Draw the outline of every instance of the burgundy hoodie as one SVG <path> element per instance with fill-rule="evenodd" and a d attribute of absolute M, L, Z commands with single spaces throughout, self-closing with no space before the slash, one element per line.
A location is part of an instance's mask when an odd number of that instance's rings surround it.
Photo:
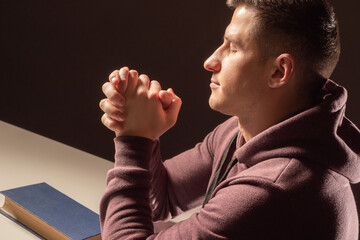
<path fill-rule="evenodd" d="M 219 166 L 223 153 L 238 130 L 238 119 L 234 117 L 221 124 L 194 148 L 162 163 L 160 154 L 158 141 L 137 137 L 119 137 L 115 139 L 115 167 L 107 173 L 107 188 L 101 202 L 100 213 L 103 240 L 112 239 L 297 239 L 335 239 L 358 240 L 358 217 L 353 194 L 349 183 L 356 183 L 360 181 L 360 130 L 344 116 L 347 94 L 344 88 L 328 80 L 320 93 L 321 101 L 315 106 L 269 128 L 245 143 L 241 133 L 237 135 L 234 146 L 229 149 L 229 158 L 238 160 L 223 181 L 214 189 L 208 202 L 199 213 L 193 214 L 190 218 L 154 235 L 153 220 L 167 220 L 179 214 L 202 204 L 207 190 Z"/>

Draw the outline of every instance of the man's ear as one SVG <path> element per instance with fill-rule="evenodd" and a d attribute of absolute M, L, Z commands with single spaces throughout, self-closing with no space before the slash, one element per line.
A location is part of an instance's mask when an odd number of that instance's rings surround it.
<path fill-rule="evenodd" d="M 289 81 L 292 77 L 294 72 L 295 62 L 293 56 L 287 53 L 286 53 L 279 55 L 274 61 L 273 69 L 270 77 L 268 81 L 268 86 L 271 88 L 278 88 L 283 86 L 289 82 Z"/>

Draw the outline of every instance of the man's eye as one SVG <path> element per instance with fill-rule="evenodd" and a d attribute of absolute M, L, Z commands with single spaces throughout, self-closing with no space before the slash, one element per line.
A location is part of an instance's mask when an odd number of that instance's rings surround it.
<path fill-rule="evenodd" d="M 230 43 L 228 48 L 230 53 L 236 53 L 237 51 L 236 47 L 234 47 L 232 43 Z"/>

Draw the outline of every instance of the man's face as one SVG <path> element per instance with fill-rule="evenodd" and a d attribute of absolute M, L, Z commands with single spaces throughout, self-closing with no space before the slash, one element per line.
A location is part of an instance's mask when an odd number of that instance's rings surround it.
<path fill-rule="evenodd" d="M 251 38 L 250 34 L 253 27 L 255 12 L 254 10 L 240 5 L 235 11 L 231 21 L 225 32 L 223 44 L 205 61 L 204 66 L 206 70 L 213 72 L 210 87 L 212 92 L 209 100 L 209 104 L 211 108 L 224 114 L 235 116 L 239 116 L 239 114 L 245 114 L 255 110 L 257 105 L 260 104 L 267 87 L 266 81 L 269 74 L 269 68 L 267 63 L 261 59 L 255 40 Z"/>

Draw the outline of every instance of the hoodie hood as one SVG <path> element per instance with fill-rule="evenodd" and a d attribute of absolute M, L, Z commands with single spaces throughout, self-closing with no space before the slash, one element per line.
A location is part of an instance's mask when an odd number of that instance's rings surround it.
<path fill-rule="evenodd" d="M 267 159 L 283 157 L 304 160 L 315 161 L 340 174 L 347 178 L 352 183 L 358 183 L 360 180 L 360 131 L 352 122 L 345 117 L 345 109 L 347 98 L 347 92 L 344 88 L 330 80 L 327 80 L 319 94 L 319 103 L 313 107 L 298 114 L 271 127 L 254 137 L 241 147 L 241 151 L 237 150 L 235 155 L 239 161 L 249 166 L 252 166 Z"/>

